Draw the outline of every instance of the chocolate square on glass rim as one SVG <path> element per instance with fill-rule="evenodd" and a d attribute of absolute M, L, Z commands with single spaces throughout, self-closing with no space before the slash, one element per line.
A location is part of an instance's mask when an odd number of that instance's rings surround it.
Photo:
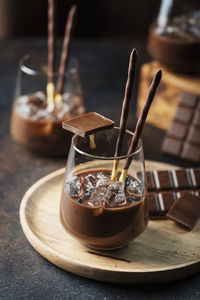
<path fill-rule="evenodd" d="M 100 131 L 114 127 L 115 122 L 95 112 L 91 112 L 89 113 L 80 115 L 66 120 L 62 122 L 62 126 L 64 129 L 74 133 L 75 134 L 84 137 L 88 135 L 93 134 Z"/>

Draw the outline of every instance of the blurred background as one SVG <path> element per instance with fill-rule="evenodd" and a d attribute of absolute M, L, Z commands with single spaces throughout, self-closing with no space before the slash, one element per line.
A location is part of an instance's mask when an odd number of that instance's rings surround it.
<path fill-rule="evenodd" d="M 57 36 L 63 35 L 67 13 L 71 4 L 78 4 L 78 15 L 74 30 L 74 36 L 79 37 L 86 37 L 90 38 L 97 37 L 127 38 L 136 37 L 145 37 L 147 34 L 149 25 L 156 16 L 159 8 L 160 0 L 153 0 L 149 1 L 145 0 L 136 1 L 130 0 L 99 0 L 95 1 L 91 0 L 78 1 L 62 0 L 57 1 L 56 14 L 56 32 Z M 47 32 L 47 0 L 0 0 L 0 37 L 12 37 L 35 36 L 44 36 Z"/>

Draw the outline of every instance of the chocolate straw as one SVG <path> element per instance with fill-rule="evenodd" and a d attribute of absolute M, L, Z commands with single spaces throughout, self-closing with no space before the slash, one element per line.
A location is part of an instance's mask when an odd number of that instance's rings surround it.
<path fill-rule="evenodd" d="M 151 105 L 162 76 L 162 74 L 161 70 L 159 70 L 154 77 L 154 78 L 149 89 L 148 97 L 147 97 L 146 101 L 143 106 L 142 110 L 137 122 L 135 132 L 132 138 L 131 144 L 128 151 L 127 156 L 121 175 L 119 179 L 120 182 L 124 182 L 127 175 L 128 169 L 131 163 L 133 156 L 130 156 L 131 152 L 132 153 L 136 150 L 138 143 L 139 139 L 141 135 L 146 118 Z"/>
<path fill-rule="evenodd" d="M 51 104 L 54 100 L 54 85 L 53 81 L 54 67 L 54 0 L 48 0 L 48 74 L 47 93 L 47 104 Z"/>
<path fill-rule="evenodd" d="M 63 90 L 64 78 L 65 71 L 67 64 L 69 55 L 70 39 L 71 33 L 74 17 L 76 11 L 76 7 L 77 6 L 73 5 L 70 10 L 68 16 L 65 29 L 65 34 L 64 38 L 62 51 L 60 64 L 59 69 L 59 73 L 58 80 L 56 88 L 56 94 L 55 99 L 57 103 L 60 103 L 62 100 L 62 94 Z"/>
<path fill-rule="evenodd" d="M 121 153 L 124 136 L 126 128 L 126 126 L 129 110 L 129 106 L 131 98 L 133 85 L 135 77 L 136 63 L 138 55 L 136 49 L 133 49 L 130 55 L 128 72 L 128 76 L 126 84 L 125 93 L 122 108 L 120 120 L 120 126 L 119 133 L 116 145 L 115 157 L 118 157 Z M 117 178 L 117 173 L 119 162 L 119 160 L 115 160 L 114 163 L 111 178 L 111 180 L 116 180 Z"/>

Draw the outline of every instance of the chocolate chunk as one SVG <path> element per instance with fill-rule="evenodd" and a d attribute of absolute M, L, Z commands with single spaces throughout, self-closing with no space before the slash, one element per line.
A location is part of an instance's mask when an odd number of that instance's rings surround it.
<path fill-rule="evenodd" d="M 173 174 L 172 177 L 174 174 L 174 178 L 176 181 L 177 179 L 177 184 L 175 184 L 175 187 L 181 189 L 185 188 L 186 189 L 190 187 L 189 181 L 188 180 L 187 173 L 185 169 L 183 169 L 178 170 L 173 170 L 172 173 Z M 176 179 L 175 178 L 176 175 Z"/>
<path fill-rule="evenodd" d="M 177 138 L 175 137 L 182 139 L 186 136 L 187 130 L 187 126 L 183 124 L 176 123 L 172 123 L 170 128 L 168 132 L 171 136 Z"/>
<path fill-rule="evenodd" d="M 191 145 L 190 143 L 186 142 L 185 141 L 181 155 L 181 158 L 183 158 L 187 160 L 190 160 L 194 162 L 199 162 L 200 160 L 200 148 L 197 146 Z"/>
<path fill-rule="evenodd" d="M 161 147 L 162 152 L 176 156 L 186 160 L 190 160 L 194 162 L 200 162 L 200 100 L 199 96 L 187 93 L 183 93 L 181 96 L 174 119 L 169 129 L 166 134 Z"/>
<path fill-rule="evenodd" d="M 200 130 L 197 128 L 191 126 L 188 132 L 188 141 L 191 143 L 198 144 L 200 147 Z"/>
<path fill-rule="evenodd" d="M 189 169 L 176 169 L 168 170 L 148 171 L 146 172 L 147 184 L 147 188 L 149 192 L 152 191 L 160 192 L 158 191 L 177 190 L 196 189 L 200 187 L 200 168 L 191 168 Z"/>
<path fill-rule="evenodd" d="M 175 156 L 179 156 L 179 154 L 181 150 L 182 145 L 182 141 L 181 140 L 177 140 L 171 137 L 167 136 L 164 140 L 162 144 L 162 152 L 163 152 L 174 155 Z"/>
<path fill-rule="evenodd" d="M 156 217 L 164 215 L 163 214 L 163 213 L 160 208 L 157 201 L 156 200 L 156 194 L 154 193 L 150 193 L 152 194 L 148 194 L 147 198 L 148 197 L 149 208 L 149 212 L 150 216 L 156 216 Z"/>
<path fill-rule="evenodd" d="M 192 121 L 193 126 L 198 127 L 196 128 L 200 128 L 200 111 L 197 110 L 194 115 L 193 122 Z"/>
<path fill-rule="evenodd" d="M 166 189 L 170 189 L 172 187 L 169 173 L 168 171 L 152 171 L 152 173 L 154 180 L 156 189 L 161 190 Z"/>
<path fill-rule="evenodd" d="M 152 217 L 166 217 L 166 215 L 171 208 L 175 202 L 175 201 L 181 197 L 186 193 L 188 193 L 194 195 L 198 197 L 200 196 L 200 191 L 198 190 L 192 190 L 188 191 L 186 190 L 176 191 L 172 191 L 171 189 L 171 191 L 156 193 L 158 192 L 151 192 L 147 194 L 147 197 L 149 205 L 149 216 Z"/>
<path fill-rule="evenodd" d="M 72 132 L 80 136 L 84 137 L 91 134 L 95 133 L 99 131 L 111 128 L 114 126 L 114 122 L 111 120 L 95 112 L 91 112 L 86 114 L 85 114 L 66 120 L 62 123 L 62 125 L 64 129 Z"/>
<path fill-rule="evenodd" d="M 192 174 L 193 173 L 194 173 L 195 181 L 194 185 L 196 182 L 196 186 L 199 187 L 200 185 L 200 168 L 195 168 L 197 169 L 190 169 Z"/>
<path fill-rule="evenodd" d="M 192 94 L 185 92 L 183 94 L 182 92 L 179 102 L 179 104 L 182 106 L 192 107 L 192 108 L 196 106 L 197 100 L 198 99 L 197 95 Z"/>
<path fill-rule="evenodd" d="M 174 202 L 177 196 L 176 197 L 176 193 L 162 193 L 161 196 L 162 194 L 163 206 L 163 210 L 165 214 L 167 213 Z"/>
<path fill-rule="evenodd" d="M 146 178 L 148 190 L 151 190 L 155 188 L 155 186 L 152 180 L 151 172 L 149 171 L 147 171 L 146 174 Z"/>
<path fill-rule="evenodd" d="M 200 196 L 200 168 L 189 168 L 185 169 L 160 170 L 156 171 L 146 171 L 147 183 L 147 187 L 148 193 L 147 197 L 149 202 L 149 215 L 154 218 L 156 217 L 161 218 L 159 217 L 164 217 L 176 199 L 177 199 L 187 192 L 191 193 L 197 196 Z"/>
<path fill-rule="evenodd" d="M 190 122 L 192 115 L 193 111 L 190 109 L 183 107 L 179 106 L 176 111 L 175 118 L 173 118 L 177 121 L 185 123 L 185 122 L 188 123 Z"/>
<path fill-rule="evenodd" d="M 200 216 L 200 197 L 190 193 L 185 193 L 179 198 L 178 198 L 172 206 L 167 214 L 167 217 L 186 227 L 191 230 L 193 228 Z"/>

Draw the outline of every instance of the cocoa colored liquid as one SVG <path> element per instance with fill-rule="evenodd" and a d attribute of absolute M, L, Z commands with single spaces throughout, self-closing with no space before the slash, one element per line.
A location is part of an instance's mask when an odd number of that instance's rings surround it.
<path fill-rule="evenodd" d="M 200 11 L 196 11 L 187 15 L 182 15 L 171 19 L 163 30 L 159 29 L 157 23 L 153 23 L 151 27 L 150 26 L 149 36 L 147 44 L 147 49 L 150 55 L 171 71 L 183 73 L 200 73 L 200 25 Z"/>
<path fill-rule="evenodd" d="M 58 111 L 55 110 L 49 111 L 48 110 L 45 97 L 43 93 L 36 93 L 31 95 L 23 96 L 17 99 L 13 107 L 11 118 L 11 133 L 13 138 L 18 142 L 26 147 L 32 151 L 53 156 L 66 155 L 69 149 L 71 142 L 72 134 L 62 129 L 62 121 L 66 119 L 70 118 L 76 115 L 84 113 L 84 108 L 81 99 L 78 99 L 75 104 L 65 110 L 62 103 Z"/>
<path fill-rule="evenodd" d="M 69 195 L 64 187 L 63 188 L 61 199 L 60 214 L 61 222 L 67 232 L 74 236 L 82 243 L 89 247 L 99 249 L 114 249 L 123 246 L 143 232 L 147 225 L 148 221 L 148 208 L 147 201 L 144 196 L 137 202 L 127 202 L 123 205 L 114 207 L 109 207 L 108 205 L 93 207 L 88 205 L 87 200 L 84 200 L 80 203 L 78 198 L 74 198 Z M 93 170 L 80 173 L 83 177 L 90 173 L 94 174 L 98 171 Z M 102 170 L 100 171 L 104 172 L 106 171 Z"/>

